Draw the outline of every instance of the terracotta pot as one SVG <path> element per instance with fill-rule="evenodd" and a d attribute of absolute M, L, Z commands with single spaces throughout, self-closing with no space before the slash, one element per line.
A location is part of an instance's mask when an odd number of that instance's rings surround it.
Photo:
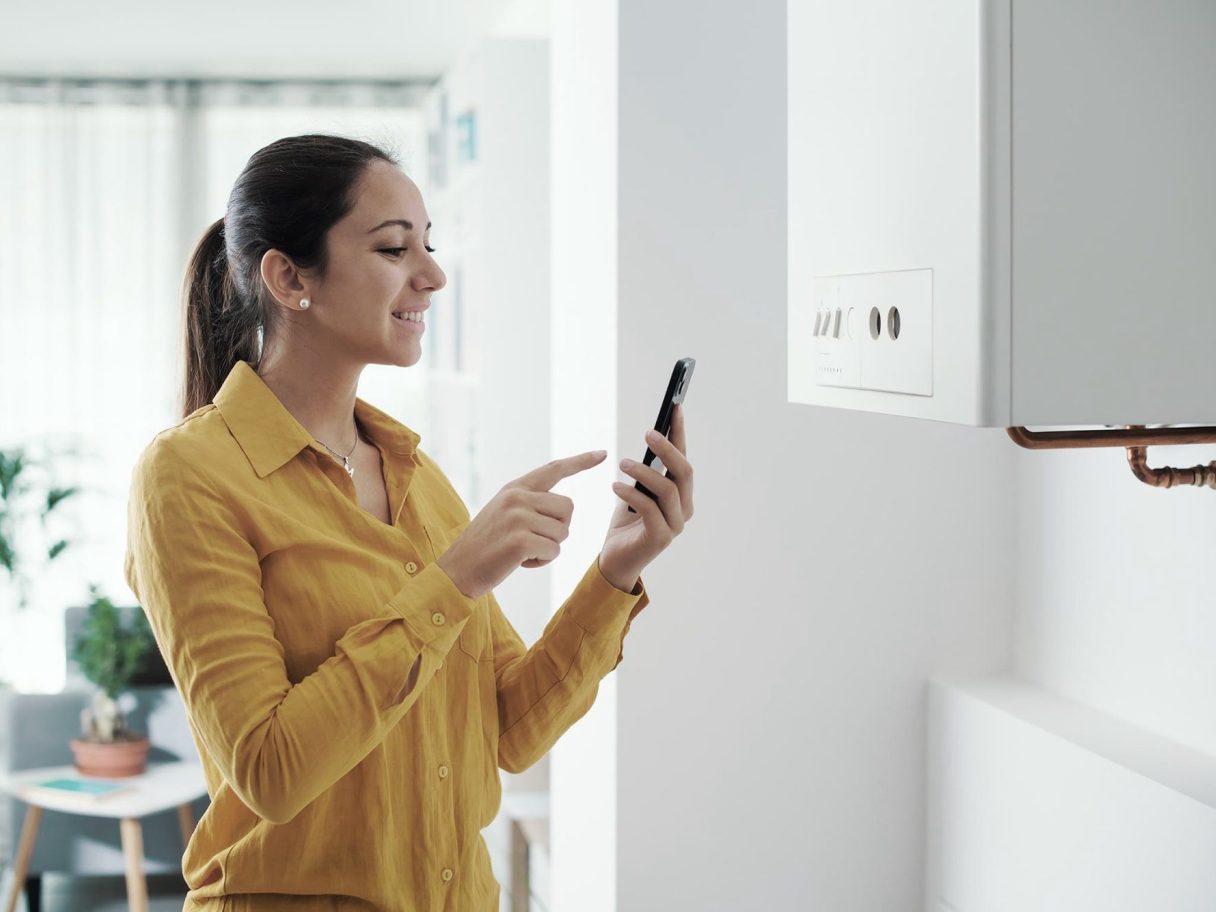
<path fill-rule="evenodd" d="M 131 740 L 123 740 L 110 743 L 90 741 L 75 737 L 69 742 L 75 758 L 75 768 L 81 775 L 108 778 L 118 778 L 138 775 L 146 771 L 150 741 L 146 736 Z"/>

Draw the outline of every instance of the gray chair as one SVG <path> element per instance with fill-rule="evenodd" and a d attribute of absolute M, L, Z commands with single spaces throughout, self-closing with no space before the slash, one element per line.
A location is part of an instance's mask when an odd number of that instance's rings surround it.
<path fill-rule="evenodd" d="M 0 765 L 6 772 L 73 763 L 69 740 L 80 735 L 80 715 L 95 690 L 69 657 L 65 690 L 52 694 L 26 694 L 0 689 Z M 29 912 L 39 912 L 41 904 L 41 874 L 49 872 L 124 878 L 125 866 L 117 821 L 63 813 L 47 810 L 39 828 L 25 886 Z M 148 761 L 198 760 L 182 701 L 158 652 L 153 651 L 130 687 L 137 707 L 126 715 L 129 727 L 147 734 L 151 741 Z M 176 811 L 169 810 L 142 819 L 146 873 L 153 874 L 180 873 L 183 845 Z M 6 874 L 11 874 L 16 846 L 27 804 L 4 793 L 0 797 L 0 842 Z M 85 615 L 85 608 L 69 608 L 65 618 L 65 636 L 69 649 Z M 191 805 L 196 822 L 206 810 L 210 801 L 205 795 Z M 127 613 L 142 610 L 135 606 L 121 609 Z"/>

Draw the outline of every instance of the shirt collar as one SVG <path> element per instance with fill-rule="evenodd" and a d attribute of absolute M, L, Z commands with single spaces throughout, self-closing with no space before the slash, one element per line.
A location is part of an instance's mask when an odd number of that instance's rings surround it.
<path fill-rule="evenodd" d="M 314 443 L 315 439 L 286 408 L 252 366 L 242 358 L 235 363 L 213 400 L 227 425 L 259 477 L 264 477 L 283 465 L 306 447 L 321 448 Z M 356 397 L 354 411 L 362 426 L 378 445 L 398 455 L 408 456 L 414 453 L 421 438 L 419 434 L 361 398 Z"/>

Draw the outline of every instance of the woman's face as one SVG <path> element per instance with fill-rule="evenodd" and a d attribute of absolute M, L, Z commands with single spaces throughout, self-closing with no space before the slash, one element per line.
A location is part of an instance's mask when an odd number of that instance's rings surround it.
<path fill-rule="evenodd" d="M 411 324 L 393 317 L 393 313 L 429 306 L 431 294 L 446 285 L 446 276 L 429 252 L 429 219 L 418 187 L 394 165 L 378 160 L 369 165 L 356 189 L 356 204 L 328 233 L 329 271 L 323 282 L 311 271 L 301 271 L 294 279 L 280 272 L 278 286 L 270 282 L 276 270 L 295 270 L 280 254 L 267 279 L 277 298 L 289 304 L 287 335 L 304 345 L 312 355 L 359 364 L 375 363 L 411 366 L 419 360 L 425 324 Z M 310 308 L 298 311 L 300 297 L 310 298 Z M 263 261 L 264 277 L 269 266 Z"/>

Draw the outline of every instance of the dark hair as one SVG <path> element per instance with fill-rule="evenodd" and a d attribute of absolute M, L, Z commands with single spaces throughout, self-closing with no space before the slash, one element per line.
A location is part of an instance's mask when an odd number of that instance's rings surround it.
<path fill-rule="evenodd" d="M 280 250 L 302 269 L 316 268 L 322 280 L 327 273 L 327 231 L 354 207 L 356 186 L 369 164 L 378 159 L 400 167 L 395 154 L 369 142 L 335 135 L 307 134 L 282 138 L 254 152 L 236 180 L 228 200 L 227 215 L 210 225 L 192 253 L 186 273 L 183 303 L 185 373 L 182 394 L 183 418 L 211 401 L 238 360 L 245 360 L 256 366 L 278 320 L 278 305 L 261 279 L 261 257 L 271 248 Z"/>

